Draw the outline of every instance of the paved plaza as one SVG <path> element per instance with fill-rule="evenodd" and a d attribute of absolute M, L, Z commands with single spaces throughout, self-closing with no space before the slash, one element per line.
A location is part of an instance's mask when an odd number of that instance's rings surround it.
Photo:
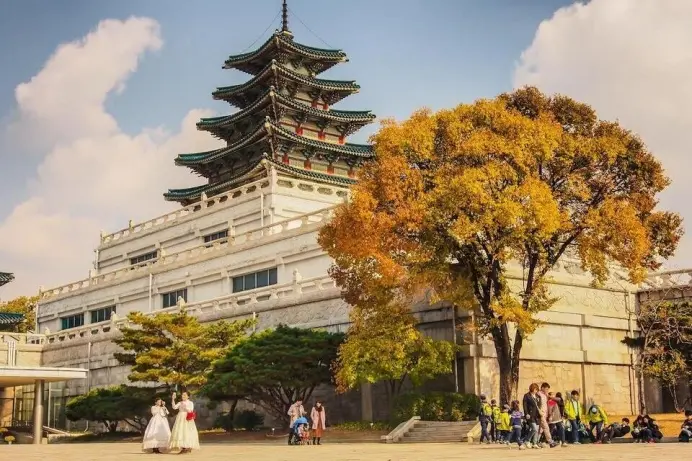
<path fill-rule="evenodd" d="M 558 458 L 562 461 L 574 461 L 587 459 L 591 461 L 622 460 L 632 461 L 658 459 L 688 459 L 692 450 L 692 445 L 682 444 L 637 445 L 633 444 L 618 444 L 599 446 L 586 446 L 524 451 L 502 447 L 469 446 L 465 444 L 343 444 L 295 447 L 272 444 L 205 444 L 200 451 L 187 455 L 182 459 L 217 461 L 233 459 L 291 461 L 302 461 L 314 458 L 331 461 L 436 461 L 442 460 L 475 461 L 479 459 L 490 459 L 494 461 L 539 460 Z M 138 444 L 124 443 L 102 444 L 59 444 L 38 446 L 28 445 L 0 445 L 0 459 L 28 461 L 123 461 L 165 457 L 178 455 L 150 455 L 140 452 Z"/>

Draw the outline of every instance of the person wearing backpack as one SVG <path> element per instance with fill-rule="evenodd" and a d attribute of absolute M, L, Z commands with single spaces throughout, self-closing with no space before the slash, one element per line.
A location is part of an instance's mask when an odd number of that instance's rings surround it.
<path fill-rule="evenodd" d="M 564 415 L 568 422 L 569 426 L 569 430 L 573 444 L 579 444 L 579 432 L 582 413 L 582 406 L 579 400 L 579 392 L 576 390 L 572 390 L 570 397 L 564 405 Z"/>
<path fill-rule="evenodd" d="M 480 395 L 479 421 L 481 426 L 481 432 L 480 443 L 491 444 L 491 437 L 489 431 L 489 427 L 492 420 L 492 410 L 491 406 L 487 401 L 486 395 Z"/>
<path fill-rule="evenodd" d="M 589 434 L 593 443 L 601 443 L 604 428 L 608 426 L 608 420 L 606 412 L 597 404 L 592 404 L 587 415 L 589 422 Z M 594 429 L 596 430 L 596 434 L 594 436 Z"/>
<path fill-rule="evenodd" d="M 490 432 L 491 438 L 497 444 L 500 440 L 498 427 L 501 422 L 501 408 L 497 405 L 497 401 L 493 398 L 491 401 L 491 413 L 492 411 L 491 420 L 491 428 Z"/>

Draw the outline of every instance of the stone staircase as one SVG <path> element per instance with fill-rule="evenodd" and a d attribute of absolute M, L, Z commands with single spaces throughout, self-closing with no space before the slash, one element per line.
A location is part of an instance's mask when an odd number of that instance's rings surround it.
<path fill-rule="evenodd" d="M 419 418 L 415 417 L 405 423 L 403 423 L 388 435 L 382 438 L 385 443 L 437 443 L 468 442 L 478 437 L 480 430 L 478 421 L 449 422 L 439 421 L 421 421 Z"/>

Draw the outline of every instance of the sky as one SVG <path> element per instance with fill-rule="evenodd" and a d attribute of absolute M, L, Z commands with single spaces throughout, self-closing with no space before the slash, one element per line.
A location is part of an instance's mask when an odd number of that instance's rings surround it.
<path fill-rule="evenodd" d="M 161 198 L 164 190 L 201 184 L 199 179 L 172 163 L 176 154 L 215 148 L 218 142 L 194 126 L 199 117 L 231 113 L 231 107 L 210 97 L 214 87 L 239 83 L 249 78 L 240 72 L 220 69 L 226 57 L 258 47 L 279 25 L 280 0 L 120 0 L 116 2 L 101 0 L 0 0 L 0 193 L 0 271 L 14 272 L 16 280 L 0 290 L 0 297 L 6 300 L 88 277 L 101 230 L 111 232 L 177 208 Z M 327 0 L 289 0 L 289 25 L 297 41 L 313 46 L 345 49 L 351 60 L 324 73 L 324 78 L 356 79 L 362 91 L 338 104 L 341 109 L 371 109 L 378 117 L 404 119 L 421 106 L 439 109 L 495 95 L 530 83 L 549 93 L 563 93 L 592 105 L 603 119 L 615 119 L 639 134 L 665 166 L 673 184 L 661 197 L 661 207 L 678 211 L 691 222 L 692 210 L 687 203 L 692 191 L 684 159 L 692 141 L 692 27 L 692 2 L 685 0 L 595 0 L 577 3 L 565 0 Z M 692 237 L 685 237 L 668 268 L 692 267 Z M 376 123 L 354 135 L 353 141 L 365 141 L 377 128 Z"/>

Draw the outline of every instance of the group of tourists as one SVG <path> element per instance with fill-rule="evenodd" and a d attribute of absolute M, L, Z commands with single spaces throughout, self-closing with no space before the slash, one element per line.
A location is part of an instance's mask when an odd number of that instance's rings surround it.
<path fill-rule="evenodd" d="M 179 454 L 191 453 L 192 449 L 199 449 L 199 437 L 195 422 L 196 416 L 194 405 L 187 392 L 182 392 L 181 401 L 176 403 L 177 393 L 173 392 L 171 402 L 172 408 L 178 411 L 171 431 L 168 419 L 169 412 L 163 400 L 158 397 L 151 409 L 151 416 L 144 434 L 142 447 L 144 451 L 160 454 L 170 450 L 179 450 Z"/>
<path fill-rule="evenodd" d="M 489 402 L 484 394 L 480 396 L 479 420 L 481 427 L 481 443 L 500 443 L 510 445 L 516 444 L 521 449 L 565 446 L 569 443 L 578 445 L 587 440 L 594 444 L 611 443 L 613 439 L 630 434 L 636 443 L 654 443 L 660 441 L 663 436 L 655 420 L 646 414 L 639 415 L 632 423 L 626 418 L 609 424 L 607 413 L 600 405 L 592 404 L 585 412 L 582 406 L 579 391 L 573 390 L 565 401 L 560 392 L 553 393 L 548 382 L 541 385 L 533 382 L 521 402 L 517 400 L 499 407 L 495 399 Z M 692 440 L 692 412 L 688 412 L 680 437 L 686 434 L 686 441 Z"/>
<path fill-rule="evenodd" d="M 299 399 L 290 407 L 287 414 L 290 420 L 288 440 L 288 445 L 321 445 L 321 441 L 326 425 L 326 411 L 321 401 L 317 400 L 310 413 L 310 421 L 306 418 L 307 414 L 304 409 L 302 399 Z"/>

